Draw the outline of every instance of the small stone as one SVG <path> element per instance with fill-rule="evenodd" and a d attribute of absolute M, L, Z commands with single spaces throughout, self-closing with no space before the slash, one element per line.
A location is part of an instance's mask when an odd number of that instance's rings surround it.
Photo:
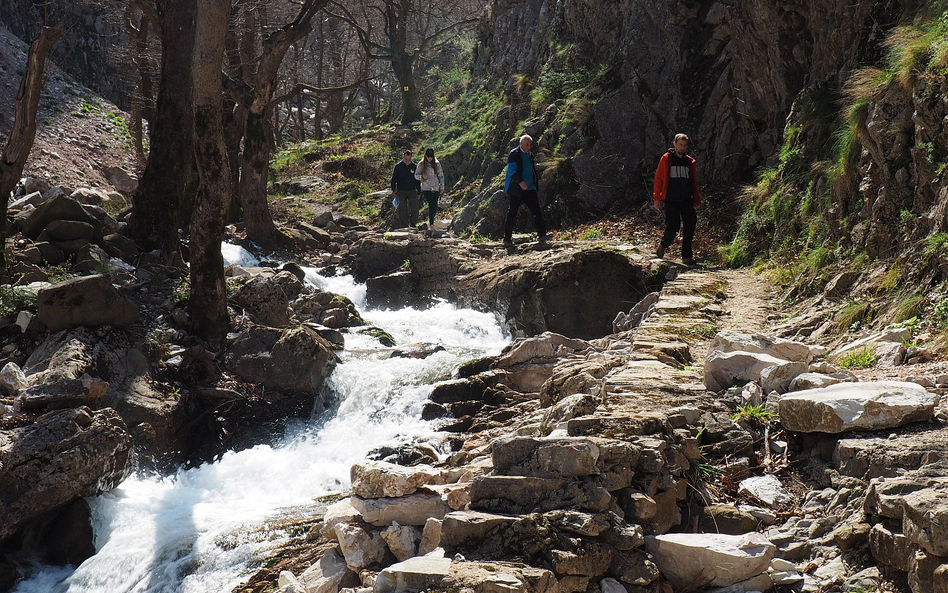
<path fill-rule="evenodd" d="M 774 475 L 767 475 L 763 476 L 747 478 L 739 483 L 739 492 L 746 495 L 750 496 L 764 504 L 770 507 L 785 504 L 791 501 L 791 496 L 783 487 L 779 480 Z"/>

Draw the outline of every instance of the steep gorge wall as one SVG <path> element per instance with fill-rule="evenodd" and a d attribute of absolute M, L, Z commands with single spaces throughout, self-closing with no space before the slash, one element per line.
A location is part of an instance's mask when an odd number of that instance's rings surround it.
<path fill-rule="evenodd" d="M 902 5 L 892 0 L 860 0 L 844 3 L 831 0 L 793 0 L 779 3 L 766 0 L 699 2 L 687 0 L 525 0 L 492 0 L 479 26 L 475 73 L 504 81 L 508 93 L 514 94 L 519 75 L 537 78 L 546 70 L 565 67 L 557 55 L 563 45 L 573 44 L 568 67 L 609 68 L 609 76 L 584 92 L 593 105 L 592 119 L 580 130 L 566 130 L 588 137 L 582 143 L 560 138 L 565 129 L 553 123 L 564 116 L 563 100 L 555 107 L 544 106 L 526 126 L 542 133 L 540 147 L 552 150 L 558 144 L 569 149 L 575 191 L 545 196 L 548 201 L 569 200 L 585 212 L 606 212 L 618 202 L 643 204 L 650 193 L 650 178 L 659 157 L 677 131 L 689 132 L 705 183 L 724 188 L 748 180 L 753 170 L 770 160 L 780 148 L 786 119 L 799 93 L 807 87 L 823 85 L 840 86 L 854 68 L 878 51 L 884 28 L 895 22 Z M 509 138 L 520 130 L 508 129 Z"/>

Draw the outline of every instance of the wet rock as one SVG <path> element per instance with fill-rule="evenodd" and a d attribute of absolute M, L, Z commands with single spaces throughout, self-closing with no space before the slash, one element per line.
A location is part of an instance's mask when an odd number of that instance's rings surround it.
<path fill-rule="evenodd" d="M 419 296 L 415 279 L 411 271 L 400 271 L 389 274 L 370 278 L 366 281 L 366 302 L 373 307 L 396 309 L 412 306 L 418 303 Z"/>
<path fill-rule="evenodd" d="M 5 470 L 0 473 L 0 491 L 19 494 L 15 497 L 0 501 L 0 541 L 8 538 L 29 521 L 61 507 L 77 498 L 96 495 L 114 488 L 131 473 L 132 440 L 124 423 L 112 409 L 93 411 L 82 408 L 54 412 L 43 416 L 36 423 L 19 428 L 0 431 L 0 462 Z"/>
<path fill-rule="evenodd" d="M 91 326 L 108 325 L 122 327 L 135 323 L 139 317 L 138 305 L 118 291 L 103 274 L 72 279 L 39 291 L 37 295 L 37 316 L 39 321 L 51 331 L 58 331 L 78 326 Z"/>
<path fill-rule="evenodd" d="M 438 352 L 445 351 L 445 348 L 439 344 L 421 343 L 416 344 L 407 344 L 395 349 L 391 353 L 391 358 L 425 359 Z"/>
<path fill-rule="evenodd" d="M 45 562 L 55 565 L 70 565 L 77 566 L 95 554 L 95 549 L 91 510 L 85 499 L 78 498 L 64 507 L 26 525 L 19 539 L 36 548 L 30 550 Z"/>
<path fill-rule="evenodd" d="M 739 493 L 747 495 L 772 508 L 781 505 L 785 504 L 791 501 L 791 496 L 783 487 L 779 479 L 772 475 L 761 476 L 748 478 L 740 482 L 739 487 Z"/>
<path fill-rule="evenodd" d="M 676 587 L 693 586 L 699 583 L 704 586 L 729 586 L 765 572 L 768 568 L 776 550 L 775 546 L 760 534 L 751 533 L 740 536 L 713 534 L 673 534 L 647 537 L 645 545 L 664 577 Z"/>
<path fill-rule="evenodd" d="M 375 579 L 374 593 L 417 592 L 440 587 L 448 576 L 453 562 L 450 558 L 427 556 L 419 556 L 392 565 L 382 570 Z"/>
<path fill-rule="evenodd" d="M 405 467 L 379 461 L 364 461 L 355 464 L 351 467 L 350 474 L 353 492 L 363 498 L 400 497 L 413 493 L 421 487 L 428 484 L 442 483 L 440 472 L 429 466 Z"/>
<path fill-rule="evenodd" d="M 352 505 L 361 515 L 364 521 L 373 525 L 381 527 L 386 527 L 396 522 L 400 525 L 423 526 L 429 518 L 443 519 L 450 509 L 439 495 L 416 493 L 399 498 L 387 498 L 365 499 L 353 496 L 351 500 Z"/>
<path fill-rule="evenodd" d="M 237 335 L 224 358 L 225 366 L 245 380 L 261 384 L 276 391 L 305 392 L 316 393 L 335 366 L 338 357 L 332 352 L 332 346 L 313 331 L 304 327 L 280 329 L 256 325 L 246 329 Z"/>
<path fill-rule="evenodd" d="M 929 421 L 933 416 L 937 397 L 916 384 L 890 381 L 883 382 L 843 383 L 819 389 L 795 392 L 782 398 L 779 405 L 780 421 L 787 430 L 799 432 L 839 433 L 849 430 L 876 430 L 900 426 L 907 423 Z"/>
<path fill-rule="evenodd" d="M 364 322 L 352 301 L 344 296 L 322 291 L 315 291 L 311 293 L 305 293 L 289 305 L 299 320 L 306 322 L 313 322 L 333 329 L 364 325 Z M 384 334 L 384 330 L 377 330 L 380 335 Z M 395 342 L 385 345 L 393 346 Z"/>

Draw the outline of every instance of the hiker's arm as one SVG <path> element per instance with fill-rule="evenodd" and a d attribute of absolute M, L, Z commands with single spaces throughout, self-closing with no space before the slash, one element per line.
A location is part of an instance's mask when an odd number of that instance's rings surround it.
<path fill-rule="evenodd" d="M 666 152 L 660 161 L 655 177 L 653 191 L 653 202 L 656 209 L 659 207 L 659 203 L 665 200 L 667 181 L 667 174 L 668 156 Z"/>

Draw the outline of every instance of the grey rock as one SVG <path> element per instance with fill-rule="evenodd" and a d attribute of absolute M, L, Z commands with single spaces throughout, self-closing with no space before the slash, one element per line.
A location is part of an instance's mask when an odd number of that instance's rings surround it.
<path fill-rule="evenodd" d="M 104 275 L 94 275 L 88 277 L 72 279 L 39 291 L 37 295 L 37 316 L 39 321 L 52 331 L 58 331 L 78 326 L 89 326 L 110 325 L 119 327 L 131 325 L 139 319 L 138 305 L 115 288 Z"/>

